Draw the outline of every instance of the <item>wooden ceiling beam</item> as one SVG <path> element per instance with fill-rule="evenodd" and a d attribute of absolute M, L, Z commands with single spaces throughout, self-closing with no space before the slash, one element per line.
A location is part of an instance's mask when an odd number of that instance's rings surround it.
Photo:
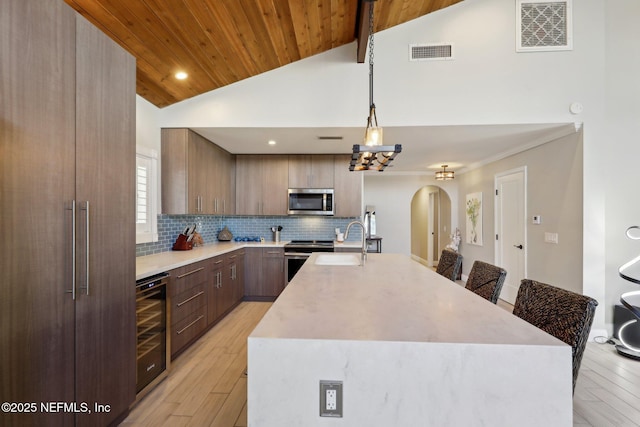
<path fill-rule="evenodd" d="M 356 31 L 357 37 L 357 63 L 364 63 L 367 49 L 369 33 L 369 13 L 370 7 L 373 7 L 373 0 L 360 0 L 359 9 L 357 20 L 357 27 Z"/>

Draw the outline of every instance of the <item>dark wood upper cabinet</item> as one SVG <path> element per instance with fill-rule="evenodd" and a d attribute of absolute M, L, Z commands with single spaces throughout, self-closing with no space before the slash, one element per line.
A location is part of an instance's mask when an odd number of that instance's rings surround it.
<path fill-rule="evenodd" d="M 289 172 L 288 176 L 289 188 L 334 188 L 334 155 L 289 155 Z"/>
<path fill-rule="evenodd" d="M 162 132 L 162 209 L 164 214 L 235 214 L 235 157 L 200 135 L 187 128 L 164 128 Z"/>

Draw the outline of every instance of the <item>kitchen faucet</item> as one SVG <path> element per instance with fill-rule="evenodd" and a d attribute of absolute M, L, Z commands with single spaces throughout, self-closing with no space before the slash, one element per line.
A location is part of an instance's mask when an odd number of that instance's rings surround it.
<path fill-rule="evenodd" d="M 344 237 L 345 241 L 348 237 L 351 226 L 355 224 L 360 225 L 362 228 L 362 248 L 361 261 L 361 265 L 364 266 L 366 259 L 367 252 L 366 237 L 366 233 L 364 224 L 360 221 L 353 221 L 348 224 L 344 235 Z"/>

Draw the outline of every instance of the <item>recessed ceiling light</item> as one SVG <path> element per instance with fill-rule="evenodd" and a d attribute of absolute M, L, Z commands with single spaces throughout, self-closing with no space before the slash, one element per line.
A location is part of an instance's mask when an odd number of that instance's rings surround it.
<path fill-rule="evenodd" d="M 183 80 L 187 78 L 188 76 L 188 74 L 184 72 L 180 71 L 182 72 L 178 72 L 175 74 L 175 78 L 179 80 Z"/>
<path fill-rule="evenodd" d="M 274 140 L 269 140 L 268 143 L 270 145 L 276 145 L 276 141 Z"/>

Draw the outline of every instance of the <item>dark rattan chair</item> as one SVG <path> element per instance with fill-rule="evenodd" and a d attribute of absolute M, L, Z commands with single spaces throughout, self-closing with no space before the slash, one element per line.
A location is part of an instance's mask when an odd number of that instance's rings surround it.
<path fill-rule="evenodd" d="M 448 249 L 444 249 L 441 254 L 436 271 L 439 274 L 453 281 L 457 279 L 461 268 L 462 262 L 462 255 L 458 253 Z"/>
<path fill-rule="evenodd" d="M 480 261 L 475 261 L 468 277 L 465 288 L 470 290 L 491 302 L 496 304 L 500 294 L 507 272 L 502 268 Z"/>
<path fill-rule="evenodd" d="M 523 279 L 515 301 L 513 314 L 561 340 L 572 347 L 573 383 L 574 391 L 581 361 L 589 334 L 597 304 L 597 301 L 589 297 L 529 279 Z"/>

